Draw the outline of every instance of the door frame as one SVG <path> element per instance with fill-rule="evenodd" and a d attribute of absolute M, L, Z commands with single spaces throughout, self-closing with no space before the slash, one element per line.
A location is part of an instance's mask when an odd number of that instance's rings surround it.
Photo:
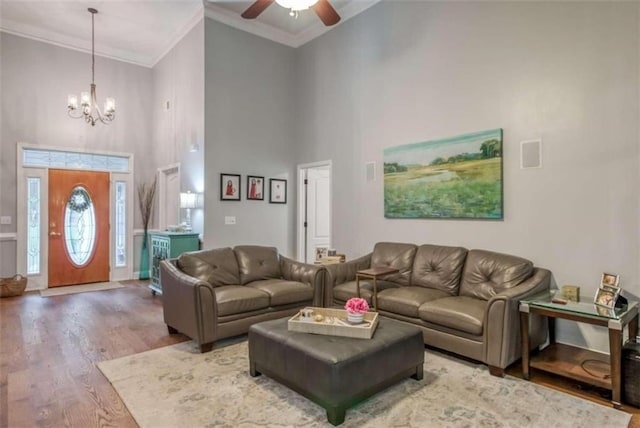
<path fill-rule="evenodd" d="M 316 162 L 301 164 L 297 165 L 297 224 L 296 228 L 297 260 L 303 262 L 305 261 L 306 242 L 306 236 L 304 224 L 306 216 L 307 200 L 306 187 L 304 181 L 307 176 L 307 170 L 320 167 L 328 167 L 329 173 L 329 244 L 331 248 L 332 242 L 332 199 L 333 189 L 332 166 L 332 160 L 325 160 Z"/>
<path fill-rule="evenodd" d="M 133 184 L 134 170 L 134 157 L 132 153 L 113 152 L 69 147 L 38 145 L 18 141 L 16 153 L 17 188 L 16 211 L 16 225 L 17 229 L 16 250 L 16 272 L 26 275 L 27 267 L 27 191 L 26 180 L 30 177 L 36 177 L 40 179 L 40 273 L 28 275 L 29 280 L 27 290 L 48 289 L 48 219 L 48 171 L 50 167 L 23 165 L 23 149 L 34 149 L 125 157 L 128 159 L 128 171 L 108 171 L 96 169 L 91 171 L 97 171 L 110 172 L 110 200 L 109 221 L 112 226 L 109 235 L 110 281 L 124 280 L 133 278 L 134 248 L 133 244 L 134 194 Z M 126 261 L 124 267 L 116 267 L 115 258 L 115 209 L 115 181 L 124 181 L 127 187 L 125 224 L 126 232 Z M 73 170 L 73 168 L 55 166 L 56 169 L 66 169 Z M 85 170 L 83 167 L 77 170 Z"/>
<path fill-rule="evenodd" d="M 173 171 L 177 171 L 180 191 L 182 189 L 181 168 L 179 161 L 178 163 L 171 164 L 157 169 L 158 181 L 158 230 L 167 230 L 167 214 L 165 208 L 166 203 L 165 196 L 167 185 L 167 178 Z M 180 220 L 180 213 L 177 218 Z"/>

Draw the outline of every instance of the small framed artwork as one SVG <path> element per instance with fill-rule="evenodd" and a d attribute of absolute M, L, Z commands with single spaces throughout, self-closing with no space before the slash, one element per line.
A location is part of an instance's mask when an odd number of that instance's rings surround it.
<path fill-rule="evenodd" d="M 609 286 L 610 287 L 618 287 L 619 285 L 620 276 L 615 274 L 607 273 L 603 273 L 602 276 L 601 281 L 601 285 Z"/>
<path fill-rule="evenodd" d="M 236 201 L 240 201 L 241 189 L 241 175 L 237 174 L 231 174 L 221 173 L 220 190 L 220 200 Z"/>
<path fill-rule="evenodd" d="M 620 292 L 620 288 L 603 285 L 597 290 L 594 300 L 594 304 L 608 308 L 614 308 L 617 299 Z"/>
<path fill-rule="evenodd" d="M 269 203 L 275 203 L 286 204 L 287 192 L 287 180 L 281 179 L 270 179 L 270 198 Z"/>
<path fill-rule="evenodd" d="M 253 176 L 247 175 L 247 200 L 264 200 L 264 177 L 257 176 Z"/>
<path fill-rule="evenodd" d="M 329 248 L 324 246 L 320 247 L 316 247 L 316 255 L 315 260 L 317 261 L 321 261 L 324 257 L 325 259 L 328 255 Z"/>

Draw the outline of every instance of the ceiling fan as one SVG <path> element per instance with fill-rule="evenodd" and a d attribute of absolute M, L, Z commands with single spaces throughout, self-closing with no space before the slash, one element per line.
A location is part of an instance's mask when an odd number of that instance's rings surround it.
<path fill-rule="evenodd" d="M 297 16 L 298 12 L 307 9 L 311 7 L 316 13 L 322 22 L 327 26 L 334 25 L 340 21 L 340 17 L 328 0 L 257 0 L 240 15 L 246 19 L 254 19 L 260 15 L 267 7 L 271 5 L 274 1 L 283 7 L 290 9 L 290 16 Z"/>

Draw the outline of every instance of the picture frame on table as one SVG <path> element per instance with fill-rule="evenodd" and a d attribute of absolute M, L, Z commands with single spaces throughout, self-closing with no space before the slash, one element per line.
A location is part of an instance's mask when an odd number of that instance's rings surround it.
<path fill-rule="evenodd" d="M 620 288 L 605 285 L 601 285 L 598 289 L 594 298 L 594 303 L 599 306 L 605 307 L 611 309 L 613 309 L 620 293 Z"/>
<path fill-rule="evenodd" d="M 287 204 L 287 180 L 283 179 L 270 179 L 270 198 L 269 202 L 276 204 Z"/>
<path fill-rule="evenodd" d="M 601 285 L 612 287 L 619 287 L 620 275 L 613 274 L 609 273 L 603 273 L 602 276 L 601 281 Z"/>
<path fill-rule="evenodd" d="M 220 199 L 223 201 L 240 201 L 241 197 L 241 174 L 236 174 L 220 173 Z"/>
<path fill-rule="evenodd" d="M 264 177 L 258 176 L 247 175 L 247 200 L 264 200 Z"/>

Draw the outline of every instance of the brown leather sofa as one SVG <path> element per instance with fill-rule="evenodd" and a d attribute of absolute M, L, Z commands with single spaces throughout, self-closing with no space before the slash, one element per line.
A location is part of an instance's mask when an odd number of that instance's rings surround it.
<path fill-rule="evenodd" d="M 180 332 L 190 337 L 199 345 L 201 352 L 210 351 L 215 340 L 246 333 L 252 324 L 267 320 L 291 316 L 305 306 L 322 306 L 325 267 L 300 263 L 279 255 L 276 248 L 256 246 L 238 246 L 232 249 L 225 248 L 184 253 L 177 259 L 165 260 L 161 263 L 160 272 L 163 294 L 164 319 L 170 333 Z"/>
<path fill-rule="evenodd" d="M 482 250 L 470 250 L 460 247 L 381 242 L 376 244 L 372 253 L 344 264 L 327 265 L 324 306 L 343 305 L 350 298 L 356 296 L 356 271 L 373 267 L 394 267 L 400 271 L 396 274 L 391 274 L 377 281 L 378 309 L 381 315 L 418 326 L 423 330 L 424 343 L 486 363 L 492 375 L 503 376 L 505 368 L 522 356 L 518 305 L 521 299 L 550 289 L 550 271 L 533 266 L 532 262 L 519 257 Z M 547 328 L 545 319 L 532 316 L 531 327 L 532 349 L 546 342 Z M 371 282 L 360 280 L 361 296 L 371 303 L 373 291 Z"/>

